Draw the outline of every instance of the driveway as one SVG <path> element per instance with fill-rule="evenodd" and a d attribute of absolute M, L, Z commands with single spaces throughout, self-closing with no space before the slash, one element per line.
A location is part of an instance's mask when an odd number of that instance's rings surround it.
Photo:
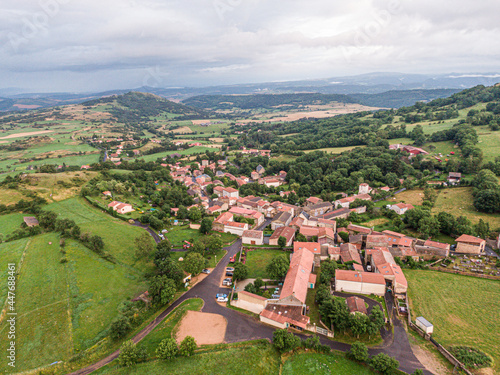
<path fill-rule="evenodd" d="M 260 323 L 257 319 L 243 313 L 228 308 L 217 303 L 214 296 L 218 293 L 230 293 L 232 288 L 224 288 L 219 286 L 221 278 L 229 262 L 229 258 L 241 250 L 241 238 L 230 246 L 226 247 L 227 252 L 216 267 L 208 276 L 185 293 L 135 336 L 132 340 L 137 343 L 153 330 L 168 314 L 184 301 L 190 298 L 202 298 L 205 303 L 202 309 L 203 312 L 219 314 L 225 317 L 228 321 L 225 337 L 225 342 L 231 343 L 256 339 L 271 339 L 276 328 Z M 403 325 L 398 319 L 394 319 L 394 339 L 391 345 L 381 348 L 368 350 L 370 354 L 375 355 L 382 352 L 394 357 L 400 362 L 400 370 L 411 374 L 416 368 L 424 368 L 413 354 Z M 116 351 L 100 361 L 70 374 L 71 375 L 86 375 L 106 365 L 118 357 L 120 351 Z M 349 350 L 350 345 L 334 341 L 320 335 L 320 342 L 336 350 L 345 351 Z M 393 306 L 388 305 L 388 309 L 393 310 Z M 302 338 L 307 338 L 302 334 L 297 335 Z M 424 370 L 425 375 L 431 373 Z"/>

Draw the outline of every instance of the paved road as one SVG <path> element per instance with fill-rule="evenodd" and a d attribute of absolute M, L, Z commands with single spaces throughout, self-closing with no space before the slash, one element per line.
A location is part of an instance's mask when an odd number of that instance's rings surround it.
<path fill-rule="evenodd" d="M 148 231 L 149 233 L 153 238 L 157 244 L 161 241 L 160 237 L 158 235 L 154 230 L 150 228 L 150 226 L 146 224 L 142 224 L 140 221 L 136 220 L 135 219 L 133 224 L 131 224 L 131 225 L 140 227 Z"/>

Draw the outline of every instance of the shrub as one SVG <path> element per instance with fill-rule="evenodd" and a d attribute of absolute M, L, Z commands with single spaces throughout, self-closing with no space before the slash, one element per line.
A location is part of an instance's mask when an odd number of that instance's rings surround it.
<path fill-rule="evenodd" d="M 450 348 L 450 352 L 461 362 L 467 367 L 475 369 L 491 366 L 492 360 L 489 356 L 477 349 L 465 346 L 455 346 Z"/>

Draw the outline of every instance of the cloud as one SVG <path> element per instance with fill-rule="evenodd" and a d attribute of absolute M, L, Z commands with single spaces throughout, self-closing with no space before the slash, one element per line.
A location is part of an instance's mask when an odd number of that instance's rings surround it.
<path fill-rule="evenodd" d="M 106 1 L 42 0 L 27 3 L 16 0 L 4 0 L 0 17 L 0 77 L 3 86 L 17 86 L 45 91 L 58 90 L 93 90 L 140 86 L 151 69 L 163 72 L 165 84 L 184 86 L 330 77 L 376 71 L 427 72 L 476 72 L 497 70 L 500 50 L 499 28 L 496 15 L 500 13 L 500 2 L 491 0 L 472 3 L 465 0 L 421 1 L 385 0 L 359 0 L 355 2 L 312 0 L 305 2 L 301 0 L 274 1 L 262 0 L 145 0 L 110 0 Z"/>

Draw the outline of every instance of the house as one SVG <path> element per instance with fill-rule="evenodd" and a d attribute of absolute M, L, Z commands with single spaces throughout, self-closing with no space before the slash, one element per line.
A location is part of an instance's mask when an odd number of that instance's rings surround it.
<path fill-rule="evenodd" d="M 271 178 L 269 179 L 264 179 L 263 184 L 267 186 L 265 187 L 277 187 L 281 185 L 282 183 L 283 182 L 275 178 Z"/>
<path fill-rule="evenodd" d="M 392 255 L 387 248 L 380 247 L 382 248 L 370 249 L 366 249 L 365 256 L 367 265 L 367 269 L 380 274 L 384 277 L 386 281 L 390 283 L 395 294 L 403 294 L 407 292 L 408 284 L 401 268 L 396 263 Z"/>
<path fill-rule="evenodd" d="M 25 224 L 29 227 L 32 227 L 40 225 L 36 217 L 32 216 L 27 216 L 29 217 L 23 217 L 23 220 Z"/>
<path fill-rule="evenodd" d="M 352 296 L 345 299 L 348 307 L 351 314 L 361 313 L 366 315 L 368 314 L 364 299 L 354 296 Z"/>
<path fill-rule="evenodd" d="M 359 186 L 358 194 L 369 194 L 372 190 L 372 188 L 366 183 L 361 183 Z"/>
<path fill-rule="evenodd" d="M 447 178 L 448 183 L 453 185 L 461 182 L 461 179 L 462 177 L 461 173 L 453 172 L 449 172 L 449 174 Z"/>
<path fill-rule="evenodd" d="M 372 233 L 372 230 L 373 229 L 358 225 L 350 224 L 347 227 L 348 233 L 352 235 L 359 234 L 366 236 Z"/>
<path fill-rule="evenodd" d="M 242 244 L 258 245 L 262 245 L 263 243 L 263 231 L 253 230 L 244 230 L 242 236 Z"/>
<path fill-rule="evenodd" d="M 351 212 L 352 211 L 348 208 L 341 208 L 336 210 L 335 210 L 323 215 L 317 217 L 329 220 L 330 220 L 342 218 L 347 219 Z"/>
<path fill-rule="evenodd" d="M 326 246 L 326 251 L 330 260 L 333 260 L 337 262 L 340 261 L 341 251 L 339 246 L 327 245 Z"/>
<path fill-rule="evenodd" d="M 336 224 L 337 224 L 335 220 L 332 220 L 319 218 L 317 223 L 318 227 L 320 227 L 331 228 L 335 233 L 336 229 Z"/>
<path fill-rule="evenodd" d="M 362 271 L 364 270 L 362 264 L 361 258 L 358 249 L 351 243 L 344 243 L 346 244 L 341 244 L 340 249 L 340 257 L 342 261 L 342 263 L 353 262 L 353 268 L 358 271 Z"/>
<path fill-rule="evenodd" d="M 349 208 L 350 204 L 356 200 L 357 199 L 363 200 L 367 200 L 371 201 L 372 197 L 368 194 L 360 194 L 345 198 L 344 198 L 337 200 L 334 202 L 334 206 L 338 209 L 339 208 Z"/>
<path fill-rule="evenodd" d="M 389 243 L 389 247 L 398 248 L 412 248 L 413 246 L 413 238 L 408 237 L 405 235 L 395 232 L 387 230 L 384 230 L 382 233 L 386 235 L 388 239 Z"/>
<path fill-rule="evenodd" d="M 291 194 L 296 194 L 295 191 L 291 190 L 293 191 L 280 191 L 279 195 L 282 197 L 287 197 Z"/>
<path fill-rule="evenodd" d="M 102 192 L 102 194 L 108 197 L 111 197 L 112 195 L 113 194 L 109 191 L 106 191 Z"/>
<path fill-rule="evenodd" d="M 340 292 L 364 294 L 368 295 L 372 294 L 380 296 L 384 296 L 386 289 L 386 282 L 384 278 L 381 274 L 366 272 L 343 270 L 337 269 L 335 272 L 335 291 Z"/>
<path fill-rule="evenodd" d="M 310 318 L 304 314 L 304 307 L 300 306 L 295 306 L 281 305 L 272 303 L 268 303 L 259 316 L 261 322 L 271 325 L 280 329 L 294 328 L 301 330 L 305 329 L 309 323 Z"/>
<path fill-rule="evenodd" d="M 304 207 L 304 211 L 306 212 L 310 215 L 316 217 L 322 215 L 323 215 L 328 212 L 333 208 L 333 205 L 329 202 L 321 202 L 316 204 L 315 204 Z"/>
<path fill-rule="evenodd" d="M 278 227 L 287 226 L 289 225 L 292 219 L 292 214 L 289 214 L 291 213 L 285 211 L 281 211 L 275 215 L 271 223 L 271 229 L 275 231 Z"/>
<path fill-rule="evenodd" d="M 274 232 L 269 239 L 269 244 L 271 245 L 278 246 L 278 243 L 279 237 L 284 237 L 286 240 L 286 245 L 287 247 L 292 246 L 293 241 L 295 237 L 295 231 L 293 228 L 286 226 L 282 226 L 284 227 L 278 227 Z"/>
<path fill-rule="evenodd" d="M 329 244 L 335 244 L 335 236 L 334 232 L 332 228 L 320 227 L 312 227 L 302 226 L 299 231 L 303 235 L 309 240 L 311 240 L 315 237 L 320 245 Z"/>
<path fill-rule="evenodd" d="M 256 167 L 256 171 L 261 177 L 265 172 L 265 168 L 261 165 L 260 164 Z"/>
<path fill-rule="evenodd" d="M 264 215 L 261 213 L 257 211 L 240 207 L 232 207 L 229 211 L 231 214 L 239 216 L 243 216 L 244 218 L 253 219 L 256 226 L 260 226 L 264 221 Z"/>
<path fill-rule="evenodd" d="M 457 243 L 456 252 L 460 253 L 479 254 L 484 254 L 486 241 L 478 237 L 471 236 L 469 235 L 463 234 L 455 240 Z"/>
<path fill-rule="evenodd" d="M 134 211 L 132 205 L 116 201 L 114 201 L 108 204 L 108 208 L 112 208 L 112 209 L 120 214 L 123 214 Z"/>
<path fill-rule="evenodd" d="M 212 226 L 213 230 L 217 231 L 224 232 L 224 229 L 225 223 L 229 222 L 234 220 L 233 215 L 233 214 L 229 212 L 225 212 L 221 214 L 213 221 L 213 222 Z"/>
<path fill-rule="evenodd" d="M 83 165 L 82 164 L 81 169 L 87 169 L 85 170 L 91 169 L 90 165 Z"/>
<path fill-rule="evenodd" d="M 414 206 L 410 204 L 400 203 L 391 205 L 389 209 L 395 211 L 398 215 L 402 215 L 407 212 L 406 211 L 414 208 Z"/>
<path fill-rule="evenodd" d="M 388 247 L 389 245 L 389 241 L 386 235 L 368 235 L 366 239 L 366 247 L 367 249 L 371 249 L 377 247 Z"/>
<path fill-rule="evenodd" d="M 309 207 L 323 202 L 323 200 L 319 198 L 315 197 L 309 197 L 306 201 L 305 203 L 305 207 Z"/>
<path fill-rule="evenodd" d="M 252 171 L 250 175 L 250 177 L 251 179 L 256 181 L 257 180 L 260 178 L 259 172 L 258 174 L 256 171 Z"/>
<path fill-rule="evenodd" d="M 220 197 L 224 197 L 236 200 L 239 199 L 239 191 L 236 189 L 231 187 L 227 187 L 218 186 L 214 187 L 214 193 L 218 195 Z"/>
<path fill-rule="evenodd" d="M 249 228 L 247 223 L 243 223 L 231 221 L 229 221 L 224 223 L 224 227 L 223 232 L 225 233 L 229 233 L 237 235 L 241 237 L 242 237 L 245 230 L 246 232 Z"/>

